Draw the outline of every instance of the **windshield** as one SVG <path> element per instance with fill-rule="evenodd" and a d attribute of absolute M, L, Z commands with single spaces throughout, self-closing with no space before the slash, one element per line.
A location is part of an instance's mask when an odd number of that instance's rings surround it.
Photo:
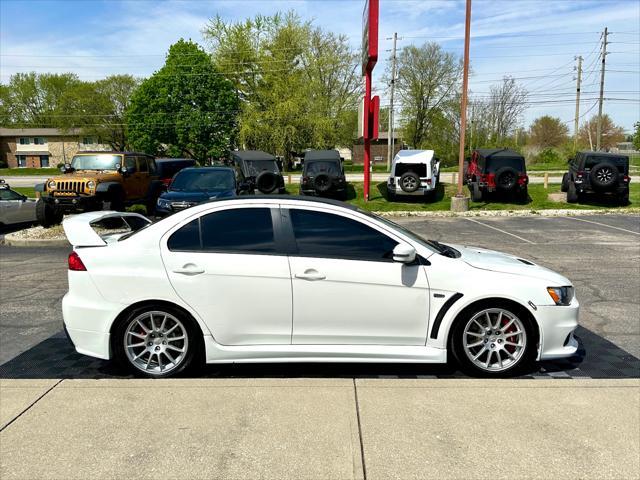
<path fill-rule="evenodd" d="M 305 162 L 305 167 L 306 173 L 310 175 L 314 175 L 324 173 L 335 175 L 340 175 L 341 171 L 340 167 L 338 163 L 334 161 L 314 161 L 312 162 Z"/>
<path fill-rule="evenodd" d="M 487 172 L 491 172 L 495 173 L 499 169 L 503 167 L 510 167 L 514 169 L 519 172 L 523 172 L 525 168 L 524 165 L 524 159 L 511 157 L 512 158 L 497 157 L 499 158 L 491 158 L 487 160 Z"/>
<path fill-rule="evenodd" d="M 117 165 L 121 164 L 121 155 L 105 154 L 96 154 L 94 155 L 77 155 L 73 157 L 71 164 L 72 168 L 79 170 L 117 170 Z"/>
<path fill-rule="evenodd" d="M 275 161 L 271 160 L 246 160 L 245 163 L 247 172 L 246 173 L 247 176 L 256 176 L 263 171 L 269 171 L 274 173 L 278 173 L 278 169 Z"/>
<path fill-rule="evenodd" d="M 174 191 L 223 191 L 230 190 L 235 188 L 235 180 L 233 172 L 229 170 L 213 170 L 209 171 L 195 170 L 182 170 L 176 175 L 171 184 L 169 190 Z"/>

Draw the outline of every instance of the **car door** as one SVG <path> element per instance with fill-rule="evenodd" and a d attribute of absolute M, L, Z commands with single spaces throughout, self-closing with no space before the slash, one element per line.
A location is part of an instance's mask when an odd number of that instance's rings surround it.
<path fill-rule="evenodd" d="M 289 258 L 292 275 L 293 295 L 293 344 L 352 344 L 425 345 L 429 306 L 428 283 L 423 266 L 418 263 L 408 265 L 392 261 L 392 250 L 400 241 L 382 228 L 337 211 L 329 212 L 320 209 L 296 207 L 282 210 L 285 224 L 290 225 L 295 249 Z"/>
<path fill-rule="evenodd" d="M 273 214 L 270 208 L 244 205 L 240 207 L 220 209 L 189 220 L 167 234 L 161 241 L 162 256 L 169 279 L 177 294 L 196 311 L 207 325 L 218 343 L 228 345 L 290 344 L 292 325 L 292 300 L 290 271 L 286 254 L 280 252 L 273 225 L 273 215 L 279 222 L 279 214 L 277 208 Z"/>
<path fill-rule="evenodd" d="M 9 224 L 21 223 L 31 221 L 34 219 L 29 209 L 32 205 L 27 204 L 25 197 L 20 194 L 9 189 L 0 189 L 0 223 Z"/>

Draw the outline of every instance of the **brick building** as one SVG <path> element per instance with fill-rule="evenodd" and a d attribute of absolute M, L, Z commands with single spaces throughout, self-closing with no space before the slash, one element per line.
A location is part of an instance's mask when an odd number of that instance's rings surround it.
<path fill-rule="evenodd" d="M 378 140 L 372 140 L 370 149 L 371 157 L 372 164 L 386 164 L 388 147 L 387 144 L 388 132 L 380 132 Z M 363 140 L 360 138 L 353 146 L 353 154 L 352 159 L 354 166 L 355 164 L 362 165 L 364 162 L 364 147 Z M 393 157 L 400 150 L 407 147 L 403 143 L 401 137 L 394 131 L 394 136 L 395 142 L 394 146 Z"/>
<path fill-rule="evenodd" d="M 82 136 L 78 130 L 72 130 L 64 133 L 54 128 L 0 128 L 0 166 L 7 166 L 11 168 L 38 168 L 55 167 L 59 164 L 69 162 L 78 151 L 89 150 L 110 150 L 109 146 L 98 143 L 98 140 L 92 137 Z"/>

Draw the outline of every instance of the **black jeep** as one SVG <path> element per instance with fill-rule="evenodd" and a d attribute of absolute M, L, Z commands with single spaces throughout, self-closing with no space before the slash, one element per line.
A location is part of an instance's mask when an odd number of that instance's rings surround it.
<path fill-rule="evenodd" d="M 286 192 L 284 180 L 279 166 L 275 156 L 261 151 L 253 150 L 247 150 L 245 151 L 235 151 L 231 152 L 231 162 L 235 167 L 239 169 L 248 185 L 250 191 L 257 190 L 264 194 L 270 194 L 275 192 L 282 193 Z"/>
<path fill-rule="evenodd" d="M 574 203 L 581 201 L 586 193 L 590 193 L 612 195 L 616 196 L 619 202 L 625 206 L 629 201 L 629 158 L 625 155 L 591 151 L 583 151 L 577 153 L 575 157 L 569 160 L 569 171 L 563 175 L 561 190 L 567 193 L 567 202 Z"/>
<path fill-rule="evenodd" d="M 472 201 L 477 202 L 482 201 L 489 193 L 496 192 L 514 197 L 518 201 L 524 202 L 528 200 L 528 180 L 524 157 L 516 151 L 505 149 L 475 149 L 465 170 L 465 181 L 469 188 Z"/>
<path fill-rule="evenodd" d="M 344 200 L 347 196 L 347 184 L 339 152 L 335 150 L 311 150 L 305 153 L 303 167 L 302 177 L 300 187 L 300 194 L 305 195 L 336 196 Z"/>

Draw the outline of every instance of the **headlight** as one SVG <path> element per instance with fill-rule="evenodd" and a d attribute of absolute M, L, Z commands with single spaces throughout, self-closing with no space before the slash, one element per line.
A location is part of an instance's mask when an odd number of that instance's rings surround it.
<path fill-rule="evenodd" d="M 50 189 L 55 189 L 56 187 L 56 182 L 54 180 L 47 182 L 47 187 Z"/>
<path fill-rule="evenodd" d="M 574 287 L 568 286 L 561 287 L 546 287 L 549 294 L 554 301 L 556 305 L 566 306 L 570 304 L 574 296 Z"/>
<path fill-rule="evenodd" d="M 160 207 L 166 208 L 169 207 L 170 203 L 169 201 L 161 198 L 158 198 L 157 202 L 157 206 Z"/>
<path fill-rule="evenodd" d="M 90 180 L 90 181 L 86 182 L 88 183 L 86 184 L 89 189 L 93 189 L 95 186 L 96 185 L 95 182 Z"/>

